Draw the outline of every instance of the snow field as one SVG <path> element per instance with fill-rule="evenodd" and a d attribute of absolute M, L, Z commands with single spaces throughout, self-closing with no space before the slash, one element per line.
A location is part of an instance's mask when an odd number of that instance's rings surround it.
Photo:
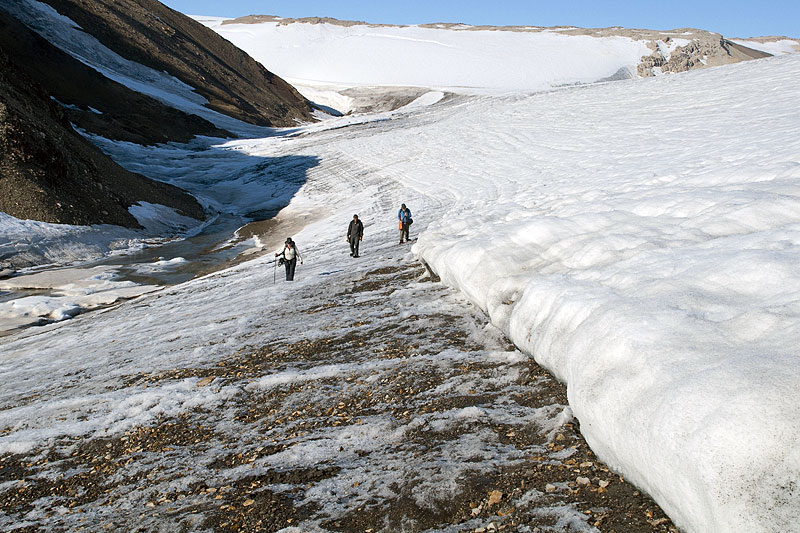
<path fill-rule="evenodd" d="M 757 50 L 774 55 L 778 55 L 796 53 L 800 50 L 800 43 L 795 39 L 779 39 L 774 41 L 760 42 L 754 40 L 736 39 L 731 39 L 732 42 Z"/>
<path fill-rule="evenodd" d="M 625 83 L 532 96 L 511 105 L 476 106 L 458 129 L 441 122 L 427 132 L 428 144 L 446 136 L 452 145 L 488 146 L 507 157 L 501 162 L 480 150 L 467 150 L 434 177 L 402 164 L 392 167 L 420 191 L 451 199 L 453 204 L 421 237 L 414 250 L 449 283 L 460 288 L 518 345 L 568 384 L 570 403 L 593 450 L 651 494 L 679 525 L 693 531 L 766 531 L 789 528 L 799 501 L 791 480 L 799 475 L 797 391 L 800 379 L 795 347 L 799 324 L 798 199 L 800 115 L 792 102 L 799 96 L 793 84 L 800 62 L 793 58 L 738 66 L 645 83 Z M 389 152 L 373 146 L 369 152 L 393 165 Z"/>
<path fill-rule="evenodd" d="M 326 23 L 319 24 L 267 22 L 255 24 L 221 24 L 221 19 L 195 18 L 210 27 L 283 78 L 350 85 L 407 86 L 434 87 L 483 92 L 541 90 L 560 85 L 592 82 L 612 76 L 621 69 L 635 70 L 641 58 L 652 53 L 644 42 L 624 37 L 597 37 L 561 34 L 553 31 L 527 32 L 431 28 L 415 26 L 399 27 L 359 25 L 343 26 Z"/>

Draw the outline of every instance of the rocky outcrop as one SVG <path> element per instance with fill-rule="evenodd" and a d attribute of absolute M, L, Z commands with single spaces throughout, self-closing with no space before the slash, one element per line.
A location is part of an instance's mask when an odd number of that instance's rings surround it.
<path fill-rule="evenodd" d="M 73 20 L 107 47 L 127 59 L 170 74 L 189 85 L 208 100 L 208 108 L 255 125 L 283 127 L 296 125 L 298 121 L 313 121 L 311 104 L 284 80 L 270 72 L 244 52 L 201 24 L 155 0 L 43 0 L 63 15 Z"/>
<path fill-rule="evenodd" d="M 685 72 L 691 70 L 733 63 L 771 56 L 769 54 L 751 49 L 728 41 L 718 34 L 708 34 L 694 37 L 685 45 L 676 45 L 671 37 L 667 36 L 663 41 L 651 42 L 650 47 L 655 51 L 649 56 L 643 56 L 638 68 L 638 75 L 644 77 L 654 76 L 660 74 Z"/>
<path fill-rule="evenodd" d="M 0 50 L 0 211 L 21 219 L 30 219 L 48 222 L 86 225 L 106 223 L 135 228 L 140 226 L 127 208 L 140 201 L 169 206 L 188 216 L 200 219 L 204 217 L 203 210 L 195 199 L 177 187 L 154 181 L 123 169 L 72 128 L 61 106 L 50 98 L 50 94 L 16 65 L 7 54 Z"/>

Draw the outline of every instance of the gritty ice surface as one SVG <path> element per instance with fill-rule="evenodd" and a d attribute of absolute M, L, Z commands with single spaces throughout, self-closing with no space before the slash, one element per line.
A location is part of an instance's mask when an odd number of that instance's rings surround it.
<path fill-rule="evenodd" d="M 190 217 L 183 216 L 174 209 L 161 205 L 144 202 L 139 202 L 128 209 L 128 210 L 144 228 L 146 232 L 156 235 L 179 234 L 186 234 L 191 230 L 195 230 L 200 224 L 198 220 Z"/>
<path fill-rule="evenodd" d="M 486 416 L 503 421 L 539 420 L 547 432 L 573 413 L 598 456 L 650 493 L 679 526 L 690 531 L 791 531 L 800 509 L 797 481 L 800 476 L 800 367 L 796 346 L 800 325 L 800 87 L 800 57 L 790 55 L 675 76 L 506 96 L 433 95 L 401 112 L 341 118 L 260 139 L 241 140 L 219 146 L 137 148 L 117 143 L 99 144 L 126 166 L 182 185 L 222 211 L 269 210 L 291 197 L 281 216 L 298 218 L 321 206 L 329 206 L 294 236 L 306 260 L 292 292 L 271 284 L 274 273 L 265 257 L 98 313 L 12 335 L 0 347 L 1 452 L 27 452 L 69 436 L 106 436 L 196 408 L 223 409 L 231 395 L 289 389 L 295 408 L 324 401 L 315 387 L 338 373 L 381 380 L 381 368 L 344 360 L 310 368 L 279 368 L 236 388 L 202 387 L 192 378 L 125 387 L 132 376 L 210 365 L 255 343 L 322 339 L 327 325 L 293 319 L 302 288 L 314 305 L 324 306 L 330 280 L 346 278 L 350 266 L 343 234 L 354 212 L 366 223 L 362 259 L 372 269 L 389 260 L 378 244 L 397 239 L 396 210 L 403 201 L 414 211 L 414 253 L 487 314 L 505 336 L 568 384 L 570 412 L 532 412 L 526 409 L 454 409 L 398 424 L 384 417 L 308 438 L 254 466 L 309 465 L 346 443 L 372 454 L 359 471 L 385 489 L 404 464 L 395 457 L 378 454 L 382 444 L 411 433 L 423 422 L 439 430 Z M 515 452 L 479 432 L 439 449 L 431 461 L 457 469 L 470 460 L 489 470 L 493 461 L 516 461 Z M 453 54 L 443 36 L 428 34 L 361 35 L 375 46 L 419 46 L 424 37 Z M 398 308 L 466 308 L 464 302 L 416 298 L 412 287 L 391 293 Z M 356 480 L 337 478 L 331 488 L 319 483 L 307 495 L 337 513 L 347 503 L 325 497 Z M 417 369 L 458 364 L 444 355 L 415 354 L 408 364 Z M 470 390 L 481 382 L 444 381 L 439 392 Z M 492 387 L 512 386 L 513 367 L 492 377 Z M 234 414 L 224 411 L 216 431 L 235 433 Z M 423 70 L 401 83 L 440 85 Z M 274 198 L 258 196 L 270 188 L 269 169 L 280 175 Z M 447 487 L 440 470 L 424 465 L 436 482 L 423 488 Z M 324 79 L 325 71 L 291 73 L 294 78 Z M 556 508 L 566 527 L 577 517 Z M 469 357 L 486 360 L 499 356 L 483 350 Z M 503 77 L 501 86 L 522 88 L 519 81 Z M 225 473 L 232 480 L 243 474 L 234 466 Z"/>
<path fill-rule="evenodd" d="M 141 248 L 148 236 L 136 231 L 112 225 L 80 226 L 60 224 L 53 224 L 30 220 L 22 220 L 0 212 L 0 263 L 16 269 L 37 265 L 58 264 L 62 265 L 102 257 L 110 253 L 120 253 Z"/>
<path fill-rule="evenodd" d="M 117 269 L 113 266 L 88 268 L 77 266 L 93 260 L 132 254 L 145 248 L 162 244 L 170 237 L 192 235 L 200 231 L 206 224 L 179 214 L 169 207 L 142 202 L 131 207 L 130 211 L 145 229 L 133 230 L 111 225 L 80 226 L 21 220 L 0 212 L 0 269 L 17 274 L 11 279 L 0 279 L 0 334 L 25 326 L 69 319 L 84 311 L 104 306 L 153 291 L 156 287 L 117 280 Z M 186 261 L 180 257 L 137 265 L 137 270 L 144 274 L 171 269 Z M 4 291 L 15 294 L 16 298 L 4 297 Z M 56 268 L 73 263 L 76 268 Z"/>

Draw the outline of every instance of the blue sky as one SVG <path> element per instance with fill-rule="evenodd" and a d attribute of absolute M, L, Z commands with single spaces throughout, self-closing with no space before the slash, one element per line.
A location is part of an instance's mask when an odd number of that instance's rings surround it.
<path fill-rule="evenodd" d="M 311 0 L 165 0 L 161 0 L 168 6 L 188 14 L 233 17 L 255 14 L 265 14 L 289 17 L 327 16 L 345 20 L 361 20 L 375 23 L 412 24 L 432 22 L 458 22 L 476 25 L 537 25 L 541 26 L 570 25 L 585 27 L 623 26 L 628 28 L 669 29 L 691 27 L 719 32 L 728 37 L 742 37 L 772 35 L 786 35 L 800 38 L 800 0 L 729 0 L 724 2 L 716 0 L 629 1 L 609 0 L 538 1 L 534 0 L 405 0 L 401 1 Z"/>

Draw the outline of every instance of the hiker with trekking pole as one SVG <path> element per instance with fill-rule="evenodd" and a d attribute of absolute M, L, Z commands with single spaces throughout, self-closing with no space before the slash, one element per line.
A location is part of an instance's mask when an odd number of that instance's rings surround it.
<path fill-rule="evenodd" d="M 278 258 L 277 264 L 280 264 L 284 265 L 286 272 L 286 281 L 293 281 L 296 265 L 299 258 L 301 264 L 303 264 L 303 260 L 295 243 L 291 238 L 287 238 L 282 249 L 275 252 L 275 257 Z"/>

